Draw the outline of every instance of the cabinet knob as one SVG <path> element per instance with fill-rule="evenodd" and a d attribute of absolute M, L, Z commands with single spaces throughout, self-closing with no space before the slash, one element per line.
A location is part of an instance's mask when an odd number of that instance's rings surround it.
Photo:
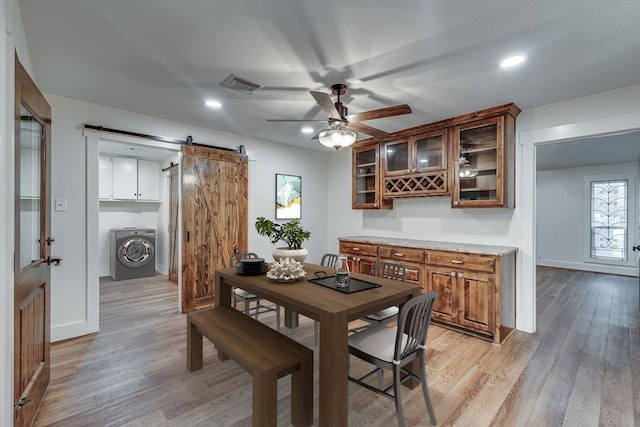
<path fill-rule="evenodd" d="M 452 272 L 450 273 L 451 277 L 455 277 L 456 275 L 456 273 L 454 272 Z"/>
<path fill-rule="evenodd" d="M 463 273 L 458 273 L 458 278 L 462 278 L 463 277 Z"/>

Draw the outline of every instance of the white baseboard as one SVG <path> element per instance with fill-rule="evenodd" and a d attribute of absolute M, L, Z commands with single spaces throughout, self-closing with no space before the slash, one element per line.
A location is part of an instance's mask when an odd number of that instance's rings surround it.
<path fill-rule="evenodd" d="M 543 266 L 568 269 L 601 273 L 608 274 L 624 275 L 625 276 L 638 277 L 638 268 L 634 267 L 626 267 L 609 265 L 586 263 L 572 262 L 542 259 L 537 260 L 537 266 Z"/>
<path fill-rule="evenodd" d="M 98 329 L 92 330 L 89 326 L 89 322 L 85 321 L 80 321 L 80 322 L 64 324 L 65 325 L 52 326 L 50 333 L 50 340 L 52 343 L 93 333 L 98 332 Z"/>

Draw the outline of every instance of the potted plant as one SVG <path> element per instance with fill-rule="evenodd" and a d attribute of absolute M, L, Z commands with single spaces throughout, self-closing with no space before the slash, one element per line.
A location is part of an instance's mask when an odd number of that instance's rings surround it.
<path fill-rule="evenodd" d="M 281 240 L 288 246 L 275 248 L 273 252 L 273 257 L 276 261 L 286 258 L 292 258 L 299 262 L 303 262 L 308 253 L 306 249 L 302 247 L 302 242 L 310 238 L 311 233 L 303 229 L 298 218 L 283 224 L 277 224 L 270 220 L 263 217 L 257 217 L 255 224 L 256 229 L 259 235 L 266 236 L 274 245 Z"/>

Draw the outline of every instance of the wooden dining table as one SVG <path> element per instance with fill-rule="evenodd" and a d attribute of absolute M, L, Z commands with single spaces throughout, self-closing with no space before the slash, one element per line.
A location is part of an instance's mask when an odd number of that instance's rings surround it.
<path fill-rule="evenodd" d="M 307 281 L 316 277 L 316 272 L 325 272 L 329 275 L 333 274 L 332 269 L 313 264 L 305 263 L 304 268 L 308 276 L 291 283 L 281 283 L 268 278 L 264 274 L 255 276 L 239 275 L 234 268 L 217 270 L 216 275 L 216 288 L 215 293 L 217 306 L 231 306 L 232 288 L 238 287 L 297 313 L 318 321 L 320 325 L 319 338 L 319 425 L 335 427 L 348 425 L 348 410 L 349 406 L 348 385 L 348 323 L 392 305 L 401 305 L 420 293 L 420 288 L 415 285 L 361 274 L 352 274 L 352 277 L 381 285 L 378 287 L 348 294 Z"/>

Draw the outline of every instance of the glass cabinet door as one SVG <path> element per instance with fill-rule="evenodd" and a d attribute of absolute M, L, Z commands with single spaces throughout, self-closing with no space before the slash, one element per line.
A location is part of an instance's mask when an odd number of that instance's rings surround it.
<path fill-rule="evenodd" d="M 389 199 L 383 199 L 380 192 L 381 184 L 379 150 L 381 149 L 379 143 L 354 147 L 352 153 L 352 209 L 392 209 L 393 205 L 393 201 Z"/>
<path fill-rule="evenodd" d="M 503 131 L 501 118 L 495 118 L 481 123 L 456 128 L 456 147 L 457 163 L 454 174 L 454 180 L 456 181 L 453 207 L 472 206 L 499 206 L 503 204 L 503 140 L 502 135 Z"/>
<path fill-rule="evenodd" d="M 355 177 L 355 204 L 359 205 L 376 203 L 377 173 L 376 150 L 372 148 L 364 151 L 355 152 L 355 164 L 354 169 Z"/>
<path fill-rule="evenodd" d="M 434 135 L 424 136 L 418 136 L 415 143 L 416 148 L 415 169 L 418 171 L 440 169 L 446 168 L 446 146 L 444 142 L 444 137 L 442 132 Z"/>
<path fill-rule="evenodd" d="M 386 143 L 384 146 L 384 156 L 387 175 L 392 174 L 403 174 L 410 173 L 412 168 L 410 161 L 410 151 L 409 140 Z"/>

